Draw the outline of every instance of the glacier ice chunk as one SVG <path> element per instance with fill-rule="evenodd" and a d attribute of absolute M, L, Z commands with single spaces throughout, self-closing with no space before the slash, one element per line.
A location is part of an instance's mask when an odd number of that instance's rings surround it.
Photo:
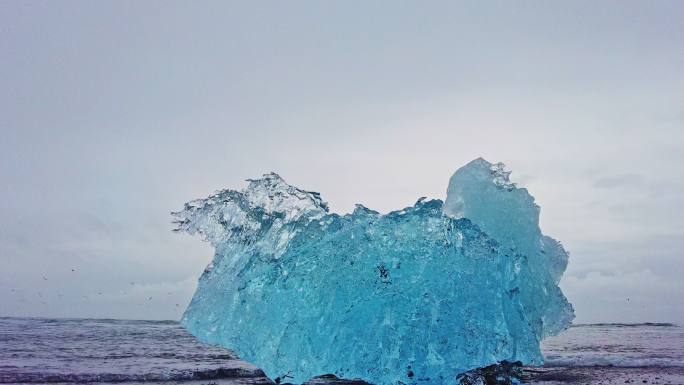
<path fill-rule="evenodd" d="M 504 361 L 540 364 L 543 359 L 538 345 L 541 339 L 568 327 L 574 312 L 557 285 L 567 264 L 567 254 L 559 242 L 541 234 L 538 223 L 539 208 L 527 191 L 512 184 L 503 166 L 478 159 L 458 170 L 450 180 L 446 201 L 421 199 L 413 206 L 382 215 L 359 204 L 351 215 L 331 214 L 319 195 L 290 186 L 274 172 L 250 182 L 243 191 L 223 190 L 207 198 L 193 201 L 174 214 L 176 230 L 201 235 L 215 247 L 214 258 L 202 275 L 195 294 L 182 319 L 182 324 L 202 341 L 227 347 L 243 358 L 261 367 L 268 376 L 299 384 L 314 376 L 331 373 L 341 378 L 359 378 L 375 384 L 417 383 L 429 380 L 432 384 L 453 383 L 459 373 Z"/>

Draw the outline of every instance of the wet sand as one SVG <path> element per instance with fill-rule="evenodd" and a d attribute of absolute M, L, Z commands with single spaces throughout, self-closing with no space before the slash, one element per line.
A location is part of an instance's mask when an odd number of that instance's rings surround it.
<path fill-rule="evenodd" d="M 520 380 L 524 384 L 549 385 L 572 385 L 576 384 L 591 385 L 631 384 L 638 385 L 644 384 L 671 385 L 684 385 L 684 367 L 603 367 L 597 366 L 595 367 L 527 367 L 523 369 L 523 375 Z M 358 380 L 342 380 L 330 375 L 317 377 L 309 381 L 304 385 L 368 385 L 368 383 Z"/>
<path fill-rule="evenodd" d="M 604 385 L 615 384 L 675 384 L 680 385 L 684 384 L 684 367 L 567 367 L 559 368 L 544 367 L 540 368 L 524 368 L 524 374 L 523 383 L 545 385 L 578 384 Z"/>

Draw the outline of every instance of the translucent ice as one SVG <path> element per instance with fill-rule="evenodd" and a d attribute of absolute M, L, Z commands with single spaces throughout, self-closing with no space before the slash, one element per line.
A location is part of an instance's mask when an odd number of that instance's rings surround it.
<path fill-rule="evenodd" d="M 233 349 L 239 356 L 261 367 L 272 378 L 299 383 L 317 375 L 331 373 L 343 378 L 359 378 L 375 384 L 454 383 L 458 373 L 506 360 L 534 364 L 542 363 L 539 340 L 568 326 L 573 317 L 572 309 L 557 285 L 567 263 L 567 254 L 558 242 L 541 234 L 538 224 L 539 208 L 527 191 L 512 184 L 502 166 L 477 159 L 456 172 L 450 180 L 446 201 L 420 199 L 414 206 L 383 215 L 359 205 L 351 215 L 331 214 L 318 194 L 297 189 L 272 173 L 251 182 L 243 191 L 223 190 L 207 198 L 187 203 L 182 211 L 174 213 L 178 230 L 200 234 L 216 248 L 215 256 L 202 275 L 194 297 L 181 322 L 201 340 Z"/>

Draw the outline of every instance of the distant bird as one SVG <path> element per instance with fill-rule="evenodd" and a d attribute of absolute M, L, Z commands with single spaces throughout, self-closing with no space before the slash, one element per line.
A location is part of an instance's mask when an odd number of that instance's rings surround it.
<path fill-rule="evenodd" d="M 179 307 L 179 304 L 175 304 L 176 307 Z"/>
<path fill-rule="evenodd" d="M 98 292 L 98 295 L 102 295 L 102 292 Z"/>
<path fill-rule="evenodd" d="M 47 280 L 47 279 L 44 275 L 43 278 L 42 276 L 43 280 Z"/>
<path fill-rule="evenodd" d="M 151 295 L 148 299 L 148 301 L 151 300 L 152 300 L 152 299 Z"/>
<path fill-rule="evenodd" d="M 73 268 L 70 270 L 73 272 L 75 272 L 75 269 Z"/>

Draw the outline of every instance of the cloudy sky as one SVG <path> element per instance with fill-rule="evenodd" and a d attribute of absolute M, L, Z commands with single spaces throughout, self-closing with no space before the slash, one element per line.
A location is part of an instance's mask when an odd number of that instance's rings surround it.
<path fill-rule="evenodd" d="M 449 2 L 171 2 L 2 1 L 0 9 L 0 315 L 178 319 L 192 295 L 197 278 L 212 256 L 212 249 L 197 238 L 171 232 L 170 214 L 185 202 L 225 187 L 242 187 L 244 179 L 274 170 L 295 186 L 320 192 L 334 212 L 348 213 L 356 202 L 384 212 L 413 204 L 421 195 L 444 199 L 449 177 L 458 167 L 479 156 L 506 163 L 515 181 L 529 189 L 542 207 L 542 231 L 562 241 L 572 256 L 562 287 L 576 309 L 578 322 L 684 321 L 684 98 L 684 1 Z"/>

